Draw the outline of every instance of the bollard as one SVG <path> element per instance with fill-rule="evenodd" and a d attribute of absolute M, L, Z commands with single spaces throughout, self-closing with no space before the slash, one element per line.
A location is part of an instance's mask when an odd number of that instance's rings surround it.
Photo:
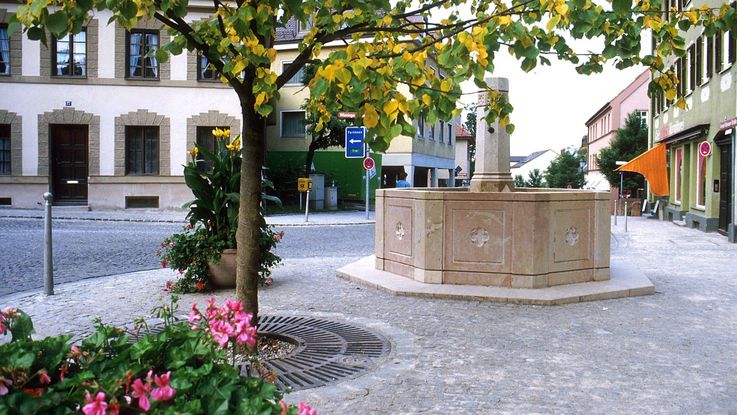
<path fill-rule="evenodd" d="M 614 210 L 614 223 L 615 227 L 617 225 L 618 209 L 618 199 L 615 199 Z"/>
<path fill-rule="evenodd" d="M 44 290 L 46 295 L 54 295 L 53 263 L 52 246 L 52 203 L 53 197 L 50 192 L 46 192 L 43 196 L 45 203 L 45 236 L 44 240 L 45 244 L 44 259 L 45 276 L 44 283 Z"/>
<path fill-rule="evenodd" d="M 306 192 L 306 196 L 305 211 L 305 223 L 307 223 L 309 219 L 309 195 L 310 191 L 309 188 Z"/>
<path fill-rule="evenodd" d="M 624 212 L 624 222 L 625 232 L 627 232 L 627 226 L 628 216 L 627 211 L 628 203 L 629 202 L 625 201 Z"/>

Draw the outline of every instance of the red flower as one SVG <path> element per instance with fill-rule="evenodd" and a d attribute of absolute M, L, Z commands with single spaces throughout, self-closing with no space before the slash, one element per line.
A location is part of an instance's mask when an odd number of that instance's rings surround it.
<path fill-rule="evenodd" d="M 196 282 L 196 289 L 199 291 L 204 291 L 206 289 L 206 285 L 202 282 L 198 282 L 197 284 Z"/>

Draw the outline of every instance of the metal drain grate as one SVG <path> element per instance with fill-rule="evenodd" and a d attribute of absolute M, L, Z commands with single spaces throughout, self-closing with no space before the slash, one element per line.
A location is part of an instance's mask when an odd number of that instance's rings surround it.
<path fill-rule="evenodd" d="M 276 383 L 280 386 L 298 390 L 308 389 L 355 377 L 367 372 L 374 368 L 379 360 L 389 354 L 391 349 L 390 342 L 379 333 L 347 323 L 309 317 L 277 316 L 261 316 L 258 332 L 262 335 L 273 335 L 277 337 L 285 337 L 298 344 L 296 352 L 284 358 L 265 361 L 264 365 L 276 374 Z"/>
<path fill-rule="evenodd" d="M 391 352 L 391 344 L 382 334 L 349 323 L 310 317 L 278 316 L 261 315 L 258 330 L 259 336 L 271 336 L 298 345 L 295 352 L 283 358 L 263 361 L 265 367 L 276 374 L 276 384 L 282 388 L 288 387 L 295 391 L 318 387 L 359 376 L 372 370 L 385 357 Z M 159 320 L 149 322 L 149 328 L 152 333 L 161 332 L 164 328 L 163 323 Z M 133 334 L 128 342 L 134 342 L 139 336 Z"/>

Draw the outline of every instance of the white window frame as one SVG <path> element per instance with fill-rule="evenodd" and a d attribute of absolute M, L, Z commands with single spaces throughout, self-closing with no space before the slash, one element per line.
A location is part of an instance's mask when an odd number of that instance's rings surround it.
<path fill-rule="evenodd" d="M 697 160 L 696 159 L 697 169 L 697 184 L 696 188 L 697 192 L 696 197 L 695 207 L 701 210 L 705 210 L 706 196 L 706 188 L 702 189 L 702 180 L 705 188 L 707 186 L 706 177 L 706 165 L 707 161 L 706 157 L 701 156 L 699 152 L 698 146 L 694 146 Z M 702 191 L 704 200 L 700 200 L 702 197 Z M 704 176 L 702 179 L 702 171 Z M 704 167 L 702 168 L 702 163 Z"/>
<path fill-rule="evenodd" d="M 301 87 L 305 86 L 304 82 L 291 82 L 291 78 L 283 85 L 286 87 L 292 87 L 297 86 Z M 280 73 L 283 73 L 285 65 L 289 65 L 294 61 L 292 60 L 282 60 L 281 63 L 281 69 Z M 304 76 L 304 67 L 299 70 L 303 73 L 303 78 Z"/>
<path fill-rule="evenodd" d="M 306 111 L 302 110 L 281 110 L 279 118 L 279 126 L 280 138 L 287 139 L 297 139 L 302 140 L 307 138 L 307 127 L 305 123 L 305 130 L 303 136 L 285 136 L 283 131 L 284 125 L 283 119 L 284 117 L 284 113 L 303 113 L 306 119 Z"/>
<path fill-rule="evenodd" d="M 683 147 L 679 147 L 675 149 L 675 156 L 674 154 L 675 161 L 674 184 L 675 191 L 674 198 L 675 204 L 680 205 L 682 202 L 682 192 L 681 188 L 682 182 L 683 158 Z"/>
<path fill-rule="evenodd" d="M 721 40 L 721 44 L 718 46 L 721 48 L 721 52 L 722 68 L 720 72 L 721 73 L 728 71 L 732 67 L 732 63 L 729 60 L 729 40 L 731 35 L 730 31 L 726 31 L 722 33 Z"/>

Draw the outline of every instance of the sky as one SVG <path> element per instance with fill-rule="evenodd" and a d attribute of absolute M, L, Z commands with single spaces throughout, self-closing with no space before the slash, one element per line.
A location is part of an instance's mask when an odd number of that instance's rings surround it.
<path fill-rule="evenodd" d="M 495 73 L 489 76 L 504 77 L 509 78 L 510 100 L 514 108 L 511 119 L 516 128 L 510 139 L 511 155 L 518 156 L 526 155 L 539 150 L 551 149 L 557 152 L 564 148 L 572 146 L 580 146 L 582 136 L 587 133 L 585 123 L 596 111 L 613 98 L 639 75 L 645 70 L 641 67 L 619 70 L 612 67 L 606 69 L 601 74 L 581 75 L 576 72 L 573 65 L 562 62 L 555 62 L 550 66 L 539 66 L 529 73 L 522 71 L 516 61 L 505 53 L 499 53 L 495 62 Z M 471 83 L 464 85 L 464 92 L 476 91 L 475 85 Z M 476 95 L 468 95 L 463 98 L 464 103 L 471 103 L 476 99 Z"/>

